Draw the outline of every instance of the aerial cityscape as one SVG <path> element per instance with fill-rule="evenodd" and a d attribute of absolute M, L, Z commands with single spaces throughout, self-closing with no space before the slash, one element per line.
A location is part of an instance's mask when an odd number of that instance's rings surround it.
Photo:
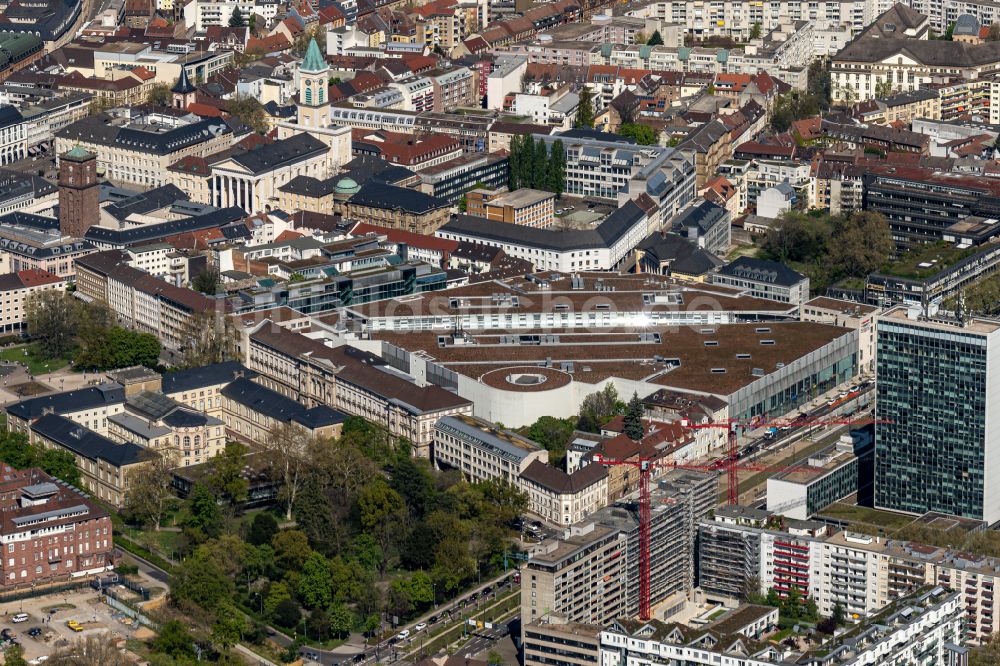
<path fill-rule="evenodd" d="M 1000 3 L 981 0 L 0 0 L 0 665 L 63 666 L 1000 666 L 1000 363 Z"/>

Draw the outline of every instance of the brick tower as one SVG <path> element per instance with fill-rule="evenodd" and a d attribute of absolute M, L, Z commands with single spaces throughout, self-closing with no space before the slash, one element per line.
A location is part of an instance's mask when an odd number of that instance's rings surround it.
<path fill-rule="evenodd" d="M 60 232 L 65 236 L 82 238 L 88 229 L 99 223 L 99 190 L 96 171 L 96 155 L 78 146 L 60 156 L 59 185 L 59 222 Z"/>

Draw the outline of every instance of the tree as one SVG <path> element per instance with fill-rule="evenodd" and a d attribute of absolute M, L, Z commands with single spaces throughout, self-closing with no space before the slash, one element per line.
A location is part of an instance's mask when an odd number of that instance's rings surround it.
<path fill-rule="evenodd" d="M 155 652 L 179 659 L 195 659 L 194 639 L 180 620 L 167 620 L 160 628 L 160 633 L 150 642 L 150 648 Z"/>
<path fill-rule="evenodd" d="M 474 577 L 476 573 L 476 563 L 469 553 L 469 543 L 456 537 L 448 537 L 439 545 L 435 554 L 435 564 L 431 572 L 431 576 L 441 589 L 447 592 L 453 592 L 457 590 L 467 581 Z"/>
<path fill-rule="evenodd" d="M 19 645 L 14 645 L 7 648 L 3 653 L 5 666 L 28 666 L 28 663 L 24 657 L 24 649 Z"/>
<path fill-rule="evenodd" d="M 557 139 L 551 144 L 549 157 L 547 163 L 547 171 L 546 186 L 543 188 L 555 194 L 559 198 L 565 190 L 566 170 L 564 146 L 561 139 Z"/>
<path fill-rule="evenodd" d="M 46 449 L 41 451 L 36 464 L 45 472 L 71 485 L 80 486 L 80 476 L 75 457 L 71 452 L 61 449 Z"/>
<path fill-rule="evenodd" d="M 853 277 L 864 277 L 884 264 L 895 249 L 888 223 L 881 214 L 867 211 L 860 211 L 851 215 L 834 218 L 832 236 L 829 244 L 828 263 L 832 266 L 838 267 L 841 274 Z"/>
<path fill-rule="evenodd" d="M 247 126 L 256 132 L 262 134 L 266 133 L 269 127 L 266 119 L 266 115 L 263 107 L 259 101 L 255 98 L 250 96 L 237 96 L 225 102 L 225 110 L 229 113 L 237 117 Z"/>
<path fill-rule="evenodd" d="M 219 309 L 196 314 L 190 317 L 186 323 L 182 332 L 182 355 L 181 366 L 187 368 L 198 367 L 237 359 L 236 346 L 239 336 L 232 319 Z"/>
<path fill-rule="evenodd" d="M 579 93 L 579 103 L 574 122 L 574 128 L 593 128 L 594 118 L 594 109 L 592 92 L 588 86 L 584 84 Z"/>
<path fill-rule="evenodd" d="M 893 94 L 894 90 L 892 82 L 890 78 L 891 74 L 877 81 L 874 90 L 874 96 L 877 98 L 883 98 L 891 96 Z"/>
<path fill-rule="evenodd" d="M 381 550 L 379 566 L 380 571 L 384 571 L 389 550 L 394 546 L 400 531 L 406 520 L 406 508 L 402 497 L 386 483 L 384 479 L 378 478 L 360 491 L 357 498 L 358 517 L 361 528 L 374 539 Z"/>
<path fill-rule="evenodd" d="M 272 541 L 275 555 L 275 564 L 284 571 L 301 571 L 306 562 L 313 553 L 309 545 L 306 535 L 300 530 L 284 530 L 275 535 Z"/>
<path fill-rule="evenodd" d="M 280 626 L 287 628 L 293 628 L 297 626 L 301 618 L 301 613 L 298 605 L 291 598 L 287 598 L 278 603 L 273 612 L 273 620 Z"/>
<path fill-rule="evenodd" d="M 638 441 L 642 439 L 644 434 L 644 427 L 642 422 L 643 410 L 643 406 L 637 394 L 638 393 L 634 393 L 628 404 L 624 415 L 623 430 L 624 434 L 634 441 Z"/>
<path fill-rule="evenodd" d="M 577 428 L 590 432 L 600 432 L 600 427 L 614 416 L 622 412 L 622 406 L 618 399 L 617 391 L 612 383 L 607 383 L 603 389 L 585 397 L 581 405 Z"/>
<path fill-rule="evenodd" d="M 562 419 L 550 416 L 542 416 L 532 425 L 520 430 L 523 435 L 539 444 L 549 452 L 549 464 L 560 468 L 567 447 L 572 438 L 576 425 L 575 419 Z"/>
<path fill-rule="evenodd" d="M 174 497 L 172 486 L 172 458 L 162 453 L 150 458 L 146 464 L 141 466 L 130 475 L 125 498 L 125 512 L 131 519 L 154 526 L 154 531 L 159 531 L 162 519 L 170 502 Z"/>
<path fill-rule="evenodd" d="M 953 35 L 955 27 L 955 22 L 951 22 L 948 26 L 944 35 L 942 38 L 943 40 L 952 41 L 953 39 Z"/>
<path fill-rule="evenodd" d="M 846 613 L 844 608 L 838 601 L 834 607 L 831 616 L 833 623 L 837 626 L 843 626 L 846 621 Z"/>
<path fill-rule="evenodd" d="M 186 525 L 199 531 L 209 537 L 217 536 L 222 526 L 222 516 L 218 505 L 217 498 L 205 483 L 197 483 L 191 492 L 189 503 L 189 514 L 186 521 Z"/>
<path fill-rule="evenodd" d="M 168 83 L 162 82 L 153 84 L 147 95 L 147 103 L 154 106 L 169 106 L 172 99 L 171 87 Z"/>
<path fill-rule="evenodd" d="M 247 479 L 243 475 L 243 470 L 245 463 L 245 457 L 248 451 L 247 447 L 235 441 L 228 441 L 223 451 L 214 456 L 210 461 L 211 471 L 206 480 L 209 486 L 214 492 L 217 497 L 226 498 L 234 509 L 244 502 L 247 497 L 249 486 Z"/>
<path fill-rule="evenodd" d="M 331 606 L 329 612 L 329 619 L 330 633 L 339 638 L 344 638 L 348 636 L 354 624 L 354 617 L 350 610 L 342 603 L 336 603 Z"/>
<path fill-rule="evenodd" d="M 262 451 L 269 463 L 272 474 L 282 483 L 279 493 L 279 499 L 284 503 L 286 511 L 286 520 L 291 520 L 293 507 L 298 493 L 304 480 L 304 473 L 311 463 L 313 452 L 320 447 L 320 441 L 299 425 L 290 422 L 277 425 L 270 431 L 261 444 Z"/>
<path fill-rule="evenodd" d="M 534 179 L 533 173 L 535 156 L 535 143 L 533 138 L 530 134 L 523 137 L 521 143 L 518 157 L 520 177 L 519 182 L 519 187 L 531 187 Z"/>
<path fill-rule="evenodd" d="M 52 359 L 65 357 L 71 349 L 78 321 L 78 310 L 75 299 L 71 295 L 59 290 L 45 290 L 29 294 L 25 303 L 25 321 L 28 334 L 37 341 L 39 353 L 45 358 Z"/>
<path fill-rule="evenodd" d="M 179 603 L 189 602 L 211 612 L 216 610 L 222 602 L 231 599 L 235 590 L 232 580 L 224 573 L 216 562 L 214 555 L 202 546 L 192 555 L 175 567 L 170 586 L 172 600 Z"/>
<path fill-rule="evenodd" d="M 662 36 L 658 30 L 655 30 L 646 42 L 646 46 L 654 46 L 663 45 L 664 43 Z"/>
<path fill-rule="evenodd" d="M 230 649 L 240 641 L 249 628 L 246 617 L 230 602 L 220 605 L 216 612 L 216 619 L 212 627 L 212 638 L 215 644 L 225 650 Z"/>
<path fill-rule="evenodd" d="M 332 599 L 332 577 L 329 565 L 325 557 L 319 553 L 313 551 L 303 564 L 299 581 L 298 592 L 299 597 L 307 608 L 318 608 L 328 606 Z"/>
<path fill-rule="evenodd" d="M 279 605 L 284 601 L 291 599 L 291 593 L 286 584 L 280 581 L 271 583 L 269 587 L 263 603 L 264 611 L 267 616 L 273 617 Z"/>
<path fill-rule="evenodd" d="M 508 171 L 509 175 L 508 182 L 508 188 L 512 191 L 520 188 L 522 180 L 521 161 L 521 153 L 523 149 L 522 142 L 522 137 L 519 135 L 515 135 L 510 138 L 508 165 Z"/>
<path fill-rule="evenodd" d="M 652 145 L 657 143 L 657 139 L 656 134 L 652 128 L 646 125 L 632 123 L 628 123 L 621 126 L 618 133 L 622 136 L 633 138 L 638 145 Z"/>
<path fill-rule="evenodd" d="M 243 14 L 238 5 L 233 8 L 231 16 L 229 20 L 229 26 L 234 27 L 241 27 L 245 25 Z"/>
<path fill-rule="evenodd" d="M 271 513 L 263 511 L 255 514 L 246 538 L 247 542 L 253 545 L 258 546 L 265 544 L 270 544 L 273 538 L 279 530 L 277 521 Z"/>
<path fill-rule="evenodd" d="M 1000 41 L 1000 23 L 994 23 L 990 25 L 987 35 L 986 41 Z"/>
<path fill-rule="evenodd" d="M 993 634 L 978 647 L 972 649 L 969 654 L 968 666 L 996 666 L 1000 661 L 1000 634 Z"/>
<path fill-rule="evenodd" d="M 192 288 L 202 293 L 212 295 L 216 294 L 221 284 L 220 272 L 214 268 L 209 267 L 204 270 L 195 276 L 191 283 Z"/>
<path fill-rule="evenodd" d="M 824 255 L 832 232 L 828 217 L 814 217 L 790 210 L 784 214 L 771 226 L 761 242 L 761 252 L 763 257 L 782 262 L 795 261 L 806 262 L 816 260 Z"/>
<path fill-rule="evenodd" d="M 762 27 L 760 22 L 756 22 L 752 25 L 749 37 L 750 40 L 755 40 L 760 38 L 762 34 Z"/>
<path fill-rule="evenodd" d="M 546 187 L 548 171 L 547 172 L 548 152 L 544 143 L 540 140 L 535 143 L 531 174 L 531 187 L 537 189 L 542 189 Z"/>
<path fill-rule="evenodd" d="M 490 650 L 487 656 L 487 660 L 488 666 L 502 666 L 506 663 L 503 655 L 497 650 L 493 649 L 494 650 Z"/>

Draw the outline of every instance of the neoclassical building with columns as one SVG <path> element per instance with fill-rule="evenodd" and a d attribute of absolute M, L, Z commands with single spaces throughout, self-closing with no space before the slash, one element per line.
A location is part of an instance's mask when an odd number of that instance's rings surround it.
<path fill-rule="evenodd" d="M 249 213 L 256 213 L 270 210 L 276 207 L 280 195 L 279 188 L 297 176 L 310 176 L 321 180 L 332 174 L 332 168 L 329 158 L 329 145 L 309 134 L 300 133 L 240 154 L 233 155 L 210 165 L 209 184 L 212 205 L 219 207 L 239 206 Z"/>

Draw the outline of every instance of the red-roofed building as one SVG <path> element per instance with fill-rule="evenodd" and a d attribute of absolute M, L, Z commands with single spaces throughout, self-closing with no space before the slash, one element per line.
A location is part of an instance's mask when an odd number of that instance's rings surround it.
<path fill-rule="evenodd" d="M 752 80 L 751 76 L 747 74 L 720 73 L 716 77 L 714 84 L 715 94 L 732 99 L 737 99 L 746 89 L 750 84 Z"/>
<path fill-rule="evenodd" d="M 746 207 L 746 192 L 741 193 L 739 188 L 722 175 L 717 175 L 707 180 L 704 188 L 699 191 L 699 195 L 712 202 L 727 209 L 734 220 Z"/>
<path fill-rule="evenodd" d="M 286 241 L 292 240 L 298 238 L 303 237 L 304 234 L 295 231 L 289 230 L 285 230 L 280 233 L 273 241 L 275 243 L 280 243 Z"/>
<path fill-rule="evenodd" d="M 436 165 L 461 156 L 462 152 L 461 144 L 457 139 L 440 134 L 425 135 L 421 136 L 392 132 L 384 130 L 370 130 L 354 128 L 352 132 L 352 151 L 354 155 L 369 155 L 379 157 L 391 163 L 406 167 L 414 171 Z"/>
<path fill-rule="evenodd" d="M 319 23 L 332 29 L 346 26 L 346 17 L 339 7 L 332 5 L 323 8 L 318 11 Z"/>
<path fill-rule="evenodd" d="M 245 51 L 250 54 L 257 54 L 259 55 L 281 53 L 292 49 L 292 41 L 285 34 L 274 34 L 263 38 L 250 38 L 246 45 Z"/>

